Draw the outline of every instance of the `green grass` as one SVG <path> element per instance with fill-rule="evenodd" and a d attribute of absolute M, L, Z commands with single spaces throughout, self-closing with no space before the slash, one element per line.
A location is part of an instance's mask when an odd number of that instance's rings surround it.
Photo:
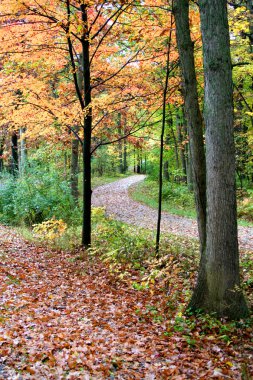
<path fill-rule="evenodd" d="M 124 174 L 119 174 L 117 173 L 113 175 L 107 175 L 96 177 L 92 177 L 92 187 L 93 189 L 99 186 L 101 186 L 110 183 L 114 182 L 123 178 L 125 178 L 130 175 L 130 173 Z"/>
<path fill-rule="evenodd" d="M 162 206 L 162 210 L 180 216 L 191 218 L 196 218 L 196 215 L 194 203 L 194 197 L 193 193 L 189 191 L 186 185 L 178 184 L 170 184 L 170 183 L 163 186 Z M 145 204 L 152 208 L 157 209 L 158 207 L 158 184 L 156 181 L 152 181 L 148 179 L 130 188 L 129 194 L 134 200 Z M 247 195 L 247 202 L 243 199 L 239 199 L 238 204 L 238 225 L 245 226 L 253 227 L 253 199 L 249 200 L 253 193 L 248 192 Z"/>
<path fill-rule="evenodd" d="M 106 174 L 102 176 L 96 176 L 92 175 L 91 179 L 91 183 L 92 189 L 96 188 L 96 187 L 104 185 L 110 183 L 114 182 L 123 178 L 124 178 L 128 177 L 131 173 L 122 174 L 116 173 L 112 174 L 109 174 L 111 175 Z M 80 196 L 82 193 L 82 189 L 83 185 L 82 180 L 82 174 L 80 174 L 79 177 L 78 185 Z"/>
<path fill-rule="evenodd" d="M 194 199 L 193 194 L 188 190 L 186 186 L 181 185 L 177 184 L 168 184 L 163 186 L 162 210 L 174 214 L 190 218 L 196 218 L 196 213 L 194 207 Z M 131 187 L 129 193 L 132 198 L 137 201 L 145 204 L 152 208 L 158 208 L 158 185 L 156 181 L 145 180 L 135 186 Z"/>

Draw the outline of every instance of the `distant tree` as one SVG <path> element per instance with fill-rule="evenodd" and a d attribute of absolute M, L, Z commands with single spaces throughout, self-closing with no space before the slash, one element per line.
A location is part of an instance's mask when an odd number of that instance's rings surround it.
<path fill-rule="evenodd" d="M 19 167 L 18 162 L 19 162 L 18 151 L 18 136 L 16 132 L 15 131 L 12 133 L 11 140 L 11 171 L 14 176 L 16 176 L 18 172 Z"/>
<path fill-rule="evenodd" d="M 4 147 L 5 141 L 4 137 L 1 136 L 0 139 L 0 172 L 4 171 L 3 170 L 3 157 Z"/>

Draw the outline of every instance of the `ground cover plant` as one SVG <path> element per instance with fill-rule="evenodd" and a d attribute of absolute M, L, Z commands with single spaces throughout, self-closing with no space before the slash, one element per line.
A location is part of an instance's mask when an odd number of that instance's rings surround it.
<path fill-rule="evenodd" d="M 79 174 L 79 198 L 77 204 L 71 195 L 70 176 L 70 170 L 64 165 L 63 152 L 60 150 L 53 153 L 54 161 L 49 158 L 50 146 L 45 145 L 39 149 L 33 151 L 30 156 L 25 169 L 25 174 L 17 177 L 6 171 L 2 172 L 0 178 L 0 219 L 3 224 L 19 226 L 31 226 L 53 218 L 58 219 L 62 219 L 69 224 L 77 227 L 81 222 L 81 216 L 82 180 L 82 173 Z M 98 186 L 115 181 L 126 176 L 128 173 L 122 174 L 109 172 L 100 177 L 96 172 L 92 179 L 92 190 Z"/>
<path fill-rule="evenodd" d="M 196 214 L 194 204 L 194 196 L 192 192 L 188 189 L 186 185 L 175 183 L 168 182 L 163 184 L 163 191 L 162 204 L 163 210 L 169 212 L 173 214 L 180 215 L 192 218 L 196 217 Z M 129 193 L 133 199 L 144 203 L 153 208 L 157 208 L 158 202 L 158 185 L 157 181 L 148 178 L 148 179 L 143 182 L 138 184 L 130 189 Z"/>
<path fill-rule="evenodd" d="M 187 185 L 181 183 L 166 182 L 163 186 L 162 206 L 163 210 L 176 215 L 179 215 L 191 218 L 196 218 L 196 214 L 194 204 L 194 197 L 193 192 L 188 189 Z M 147 178 L 148 179 L 132 187 L 129 191 L 130 196 L 135 200 L 156 209 L 158 204 L 158 185 L 157 181 Z M 238 217 L 241 224 L 252 225 L 253 223 L 253 208 L 252 210 L 253 199 L 252 190 L 250 189 L 242 191 L 243 190 L 238 189 Z"/>

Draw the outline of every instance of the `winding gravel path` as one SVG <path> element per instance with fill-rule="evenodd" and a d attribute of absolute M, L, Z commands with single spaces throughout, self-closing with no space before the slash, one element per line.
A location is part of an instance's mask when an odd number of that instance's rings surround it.
<path fill-rule="evenodd" d="M 117 220 L 140 227 L 151 229 L 155 229 L 157 221 L 157 211 L 147 206 L 137 202 L 131 199 L 128 194 L 129 187 L 145 179 L 145 175 L 134 175 L 115 182 L 98 187 L 93 191 L 92 200 L 92 204 L 97 207 L 105 207 L 107 215 L 111 215 Z M 169 233 L 184 236 L 197 238 L 197 224 L 195 220 L 190 219 L 183 217 L 170 214 L 164 211 L 162 214 L 161 231 Z M 240 248 L 249 250 L 253 250 L 253 227 L 239 227 L 239 240 Z"/>

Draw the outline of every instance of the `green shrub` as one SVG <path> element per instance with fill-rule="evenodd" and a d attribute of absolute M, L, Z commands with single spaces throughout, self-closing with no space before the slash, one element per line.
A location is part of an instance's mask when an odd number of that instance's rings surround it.
<path fill-rule="evenodd" d="M 195 213 L 194 198 L 193 193 L 188 190 L 187 186 L 183 184 L 171 183 L 164 183 L 163 187 L 162 202 L 162 209 L 171 213 L 185 216 L 190 217 L 195 217 Z M 146 178 L 146 180 L 133 187 L 130 191 L 130 194 L 134 200 L 144 203 L 153 208 L 158 208 L 158 182 Z"/>
<path fill-rule="evenodd" d="M 80 218 L 78 210 L 75 210 L 75 205 L 70 190 L 69 183 L 60 176 L 56 169 L 47 167 L 43 168 L 35 165 L 27 169 L 26 173 L 23 177 L 15 178 L 9 175 L 5 176 L 4 180 L 4 184 L 0 189 L 0 212 L 2 223 L 20 225 L 22 224 L 31 225 L 35 223 L 40 223 L 51 218 L 62 219 L 69 223 L 71 219 L 72 223 L 75 215 L 80 223 Z"/>
<path fill-rule="evenodd" d="M 136 234 L 136 228 L 127 225 L 107 217 L 105 217 L 104 208 L 93 208 L 92 215 L 92 221 L 94 226 L 93 235 L 93 244 L 95 247 L 95 253 L 101 252 L 102 258 L 108 261 L 126 263 L 138 261 L 143 258 L 143 252 L 152 251 L 154 244 L 152 240 L 148 240 L 147 236 L 144 232 L 142 233 Z"/>
<path fill-rule="evenodd" d="M 243 195 L 244 196 L 240 197 L 238 204 L 238 217 L 239 217 L 246 220 L 250 222 L 253 222 L 253 191 L 247 190 L 249 191 L 244 191 Z"/>
<path fill-rule="evenodd" d="M 172 203 L 177 205 L 177 207 L 181 208 L 185 208 L 194 209 L 194 202 L 193 195 L 189 190 L 186 185 L 178 184 L 174 184 L 168 183 L 164 185 L 163 190 L 163 198 L 164 200 Z"/>

